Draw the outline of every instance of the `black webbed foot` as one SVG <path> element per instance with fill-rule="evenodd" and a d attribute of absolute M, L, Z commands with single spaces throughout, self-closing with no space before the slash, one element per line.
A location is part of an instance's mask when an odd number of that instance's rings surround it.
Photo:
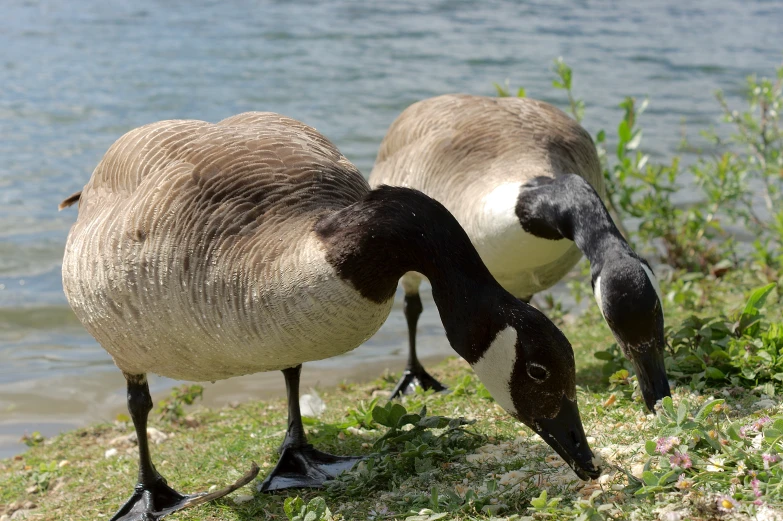
<path fill-rule="evenodd" d="M 396 385 L 390 396 L 390 400 L 405 395 L 413 394 L 417 385 L 426 390 L 431 390 L 438 392 L 447 390 L 447 387 L 442 384 L 428 373 L 422 366 L 415 369 L 406 369 L 401 378 Z"/>
<path fill-rule="evenodd" d="M 355 457 L 336 456 L 316 450 L 310 445 L 305 445 L 301 447 L 284 447 L 277 465 L 258 488 L 260 492 L 265 492 L 290 488 L 319 488 L 327 481 L 334 478 L 341 473 L 350 469 L 363 458 Z"/>
<path fill-rule="evenodd" d="M 137 484 L 134 493 L 131 497 L 109 521 L 156 521 L 167 515 L 182 509 L 201 504 L 226 495 L 242 487 L 254 479 L 258 473 L 259 467 L 253 462 L 251 469 L 237 481 L 229 486 L 213 492 L 189 495 L 183 495 L 167 485 L 165 480 L 161 477 L 152 485 L 148 486 Z"/>

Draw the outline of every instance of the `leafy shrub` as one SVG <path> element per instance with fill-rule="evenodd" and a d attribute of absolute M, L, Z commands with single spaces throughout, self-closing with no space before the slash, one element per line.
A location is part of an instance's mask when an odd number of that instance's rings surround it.
<path fill-rule="evenodd" d="M 765 321 L 761 309 L 768 295 L 775 288 L 775 284 L 770 284 L 753 291 L 739 317 L 719 316 L 705 319 L 693 316 L 685 320 L 678 329 L 671 331 L 671 355 L 668 359 L 667 367 L 670 375 L 677 377 L 691 376 L 696 388 L 704 385 L 704 380 L 747 385 L 751 385 L 773 380 L 783 382 L 783 323 Z"/>
<path fill-rule="evenodd" d="M 198 399 L 203 398 L 203 386 L 194 384 L 195 385 L 182 385 L 171 390 L 170 397 L 159 402 L 157 412 L 160 419 L 176 423 L 180 421 L 184 418 L 185 414 L 184 406 L 191 405 Z"/>
<path fill-rule="evenodd" d="M 284 503 L 284 511 L 289 521 L 331 521 L 333 517 L 325 501 L 322 497 L 315 497 L 306 504 L 299 496 L 287 498 Z"/>
<path fill-rule="evenodd" d="M 427 416 L 425 406 L 417 413 L 410 413 L 399 403 L 387 403 L 384 407 L 376 406 L 372 411 L 373 420 L 378 424 L 387 427 L 388 431 L 374 443 L 373 454 L 354 467 L 352 471 L 344 473 L 327 485 L 329 492 L 360 496 L 374 490 L 388 488 L 398 480 L 403 481 L 412 475 L 439 474 L 441 464 L 452 461 L 485 443 L 484 437 L 463 428 L 475 422 L 460 418 L 454 419 L 441 416 Z M 437 434 L 433 430 L 441 430 Z"/>
<path fill-rule="evenodd" d="M 667 333 L 671 345 L 665 359 L 668 376 L 682 380 L 690 380 L 691 387 L 696 389 L 723 384 L 750 386 L 771 382 L 783 382 L 783 322 L 768 322 L 763 313 L 763 305 L 776 286 L 772 283 L 755 290 L 751 293 L 742 311 L 733 316 L 720 315 L 704 318 L 693 315 L 687 318 L 676 328 L 669 327 Z M 595 353 L 596 358 L 604 361 L 604 374 L 620 383 L 620 371 L 626 371 L 630 365 L 614 343 L 609 349 Z"/>

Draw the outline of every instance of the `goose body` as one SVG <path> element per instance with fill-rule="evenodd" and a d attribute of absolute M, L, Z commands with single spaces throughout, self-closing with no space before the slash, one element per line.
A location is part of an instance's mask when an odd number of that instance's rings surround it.
<path fill-rule="evenodd" d="M 451 94 L 423 100 L 408 107 L 392 124 L 382 142 L 370 179 L 371 186 L 392 185 L 418 189 L 445 205 L 463 227 L 492 274 L 504 288 L 524 301 L 562 279 L 585 253 L 590 260 L 597 303 L 628 357 L 636 364 L 648 406 L 669 393 L 663 365 L 663 327 L 659 288 L 651 269 L 632 250 L 613 223 L 602 201 L 606 194 L 601 168 L 592 138 L 577 122 L 550 104 L 527 98 L 491 97 Z M 412 311 L 406 312 L 411 330 L 415 325 L 420 274 L 407 273 L 402 281 Z M 411 357 L 408 370 L 420 373 L 416 377 L 406 375 L 395 390 L 396 394 L 416 379 L 432 383 L 415 358 L 415 330 L 411 332 Z"/>
<path fill-rule="evenodd" d="M 167 121 L 145 126 L 128 133 L 111 147 L 82 193 L 78 220 L 69 236 L 63 269 L 66 295 L 78 317 L 124 372 L 134 374 L 150 372 L 176 379 L 206 381 L 296 366 L 302 362 L 336 356 L 358 346 L 377 331 L 389 313 L 393 299 L 374 303 L 338 276 L 326 259 L 325 247 L 314 231 L 314 223 L 324 214 L 357 202 L 369 189 L 360 173 L 329 143 L 304 124 L 272 114 L 252 114 L 231 118 L 215 125 L 196 121 Z"/>
<path fill-rule="evenodd" d="M 141 127 L 120 138 L 108 151 L 81 194 L 66 199 L 64 206 L 79 201 L 79 216 L 70 233 L 63 263 L 63 286 L 76 315 L 114 359 L 128 384 L 128 405 L 139 439 L 139 479 L 134 494 L 112 519 L 126 521 L 151 519 L 228 493 L 255 477 L 253 471 L 234 485 L 205 496 L 184 496 L 169 487 L 153 466 L 146 437 L 146 418 L 152 406 L 145 374 L 150 372 L 184 380 L 212 380 L 261 371 L 283 370 L 289 399 L 289 422 L 278 465 L 261 486 L 262 490 L 319 485 L 357 460 L 324 454 L 307 444 L 298 405 L 299 372 L 303 362 L 334 356 L 355 348 L 376 331 L 389 314 L 399 278 L 408 271 L 428 276 L 452 347 L 469 362 L 509 413 L 532 427 L 584 478 L 597 475 L 576 406 L 573 351 L 562 333 L 538 311 L 510 295 L 492 278 L 462 228 L 443 206 L 415 189 L 386 187 L 371 190 L 356 168 L 321 134 L 301 122 L 272 113 L 246 113 L 213 124 L 199 121 L 165 121 Z"/>

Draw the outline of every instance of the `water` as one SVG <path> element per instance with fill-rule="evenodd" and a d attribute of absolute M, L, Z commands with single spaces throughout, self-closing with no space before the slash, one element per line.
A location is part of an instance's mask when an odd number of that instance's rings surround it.
<path fill-rule="evenodd" d="M 370 171 L 379 143 L 392 120 L 412 101 L 447 92 L 493 93 L 492 81 L 526 86 L 529 95 L 563 104 L 563 98 L 551 88 L 551 61 L 561 55 L 574 68 L 576 93 L 588 101 L 585 125 L 591 132 L 614 127 L 622 112 L 616 106 L 624 95 L 650 96 L 652 103 L 643 120 L 647 148 L 656 156 L 670 155 L 679 141 L 683 117 L 694 130 L 717 122 L 717 106 L 711 94 L 720 87 L 735 101 L 749 73 L 770 74 L 781 58 L 780 39 L 783 11 L 776 0 L 661 0 L 644 4 L 609 0 L 524 2 L 398 0 L 392 3 L 342 0 L 303 2 L 150 1 L 89 0 L 75 3 L 5 0 L 0 21 L 0 158 L 0 457 L 23 450 L 17 439 L 35 429 L 47 435 L 85 422 L 112 418 L 123 406 L 123 379 L 103 350 L 84 332 L 67 307 L 59 277 L 64 240 L 77 212 L 56 212 L 57 202 L 82 187 L 108 146 L 128 129 L 159 119 L 192 118 L 215 121 L 246 110 L 273 110 L 304 121 L 324 132 L 365 174 Z M 404 323 L 398 308 L 384 327 L 368 344 L 343 358 L 310 365 L 304 378 L 325 385 L 339 378 L 376 375 L 384 365 L 399 370 L 405 354 Z M 281 390 L 282 378 L 270 373 L 208 386 L 206 397 L 215 404 Z M 450 353 L 432 303 L 427 299 L 419 336 L 426 355 Z M 158 379 L 153 386 L 160 392 L 173 382 Z"/>

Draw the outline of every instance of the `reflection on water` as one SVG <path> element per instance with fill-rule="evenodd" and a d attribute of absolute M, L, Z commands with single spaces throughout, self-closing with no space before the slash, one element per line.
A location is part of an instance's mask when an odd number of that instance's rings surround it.
<path fill-rule="evenodd" d="M 235 3 L 200 0 L 164 2 L 151 1 L 85 0 L 78 5 L 37 0 L 8 0 L 0 18 L 0 65 L 4 84 L 0 98 L 0 340 L 0 457 L 22 449 L 15 441 L 26 431 L 38 430 L 47 434 L 87 421 L 110 418 L 123 407 L 123 379 L 108 357 L 83 330 L 67 309 L 60 282 L 60 263 L 66 235 L 76 210 L 55 211 L 59 201 L 82 187 L 107 147 L 125 131 L 148 122 L 170 118 L 194 118 L 215 121 L 246 110 L 272 110 L 300 119 L 323 131 L 363 172 L 369 172 L 379 143 L 389 124 L 408 103 L 445 92 L 493 93 L 492 81 L 523 84 L 530 95 L 560 103 L 551 87 L 550 60 L 561 55 L 574 67 L 576 92 L 588 102 L 585 124 L 591 132 L 614 126 L 620 117 L 619 101 L 626 95 L 650 96 L 652 101 L 644 120 L 645 140 L 653 155 L 669 154 L 678 143 L 682 117 L 695 128 L 716 122 L 717 106 L 711 98 L 714 89 L 724 88 L 732 101 L 741 91 L 746 74 L 769 71 L 780 60 L 779 33 L 783 16 L 775 0 L 666 0 L 642 4 L 612 0 L 454 2 L 443 0 L 280 2 Z M 405 324 L 398 309 L 368 345 L 338 359 L 316 363 L 306 373 L 324 382 L 342 370 L 369 377 L 386 365 L 399 370 L 405 357 Z M 264 388 L 283 389 L 279 375 L 269 374 L 207 388 L 206 399 L 243 398 Z M 450 353 L 432 305 L 423 314 L 419 338 L 425 353 Z M 162 392 L 172 382 L 155 379 L 155 388 Z M 373 369 L 357 368 L 362 363 L 374 363 Z"/>

